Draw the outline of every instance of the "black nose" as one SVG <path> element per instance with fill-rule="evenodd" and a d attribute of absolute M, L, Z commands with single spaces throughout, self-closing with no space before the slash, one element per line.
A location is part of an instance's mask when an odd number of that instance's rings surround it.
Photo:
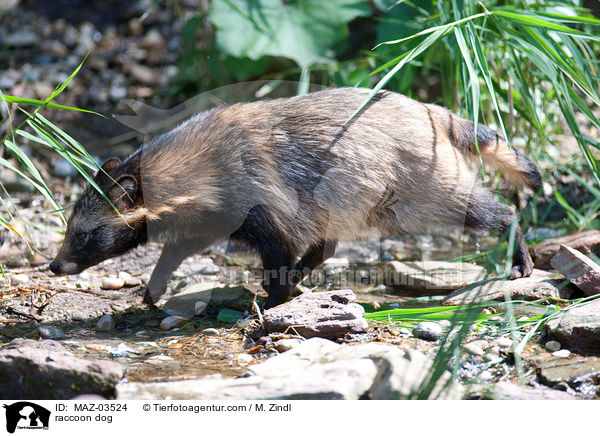
<path fill-rule="evenodd" d="M 52 261 L 49 266 L 50 270 L 55 274 L 61 274 L 61 264 L 55 260 L 56 261 Z"/>

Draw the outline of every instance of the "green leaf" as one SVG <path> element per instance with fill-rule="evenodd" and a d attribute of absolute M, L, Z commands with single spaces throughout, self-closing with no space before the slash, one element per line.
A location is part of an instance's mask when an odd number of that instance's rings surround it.
<path fill-rule="evenodd" d="M 327 51 L 345 39 L 348 34 L 347 23 L 357 17 L 370 15 L 371 9 L 368 2 L 363 0 L 298 0 L 285 2 L 280 0 L 258 0 L 249 2 L 244 0 L 213 1 L 208 16 L 216 28 L 216 45 L 227 54 L 237 57 L 245 57 L 255 60 L 267 55 L 293 59 L 300 67 L 308 67 L 327 56 Z"/>

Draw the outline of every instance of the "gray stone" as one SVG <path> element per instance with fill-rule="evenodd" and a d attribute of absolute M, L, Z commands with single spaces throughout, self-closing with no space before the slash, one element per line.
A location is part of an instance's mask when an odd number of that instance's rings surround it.
<path fill-rule="evenodd" d="M 213 328 L 206 328 L 201 331 L 201 333 L 207 336 L 216 336 L 220 333 L 219 332 L 217 329 Z"/>
<path fill-rule="evenodd" d="M 566 383 L 575 389 L 583 383 L 590 383 L 597 386 L 600 379 L 600 359 L 596 357 L 588 357 L 574 356 L 570 361 L 566 362 L 561 358 L 543 362 L 539 365 L 538 372 L 540 381 L 544 384 L 551 387 L 562 383 Z"/>
<path fill-rule="evenodd" d="M 561 343 L 553 340 L 550 340 L 549 342 L 548 340 L 544 346 L 548 351 L 553 352 L 560 350 L 562 348 Z"/>
<path fill-rule="evenodd" d="M 444 305 L 461 305 L 492 300 L 504 300 L 506 293 L 513 299 L 534 300 L 550 297 L 555 298 L 559 298 L 559 293 L 556 280 L 558 275 L 540 270 L 534 270 L 533 276 L 511 280 L 492 280 L 483 284 L 472 285 L 449 294 L 443 302 Z"/>
<path fill-rule="evenodd" d="M 273 345 L 275 346 L 276 350 L 282 353 L 290 350 L 301 344 L 303 342 L 299 339 L 281 339 L 279 340 L 274 342 Z"/>
<path fill-rule="evenodd" d="M 76 358 L 61 345 L 51 340 L 37 341 L 22 339 L 15 339 L 0 351 L 0 398 L 52 400 L 66 400 L 82 394 L 93 394 L 100 395 L 106 398 L 115 398 L 115 385 L 123 376 L 123 369 L 118 363 L 107 361 L 92 361 Z"/>
<path fill-rule="evenodd" d="M 65 160 L 58 160 L 53 163 L 53 175 L 57 177 L 65 178 L 70 177 L 74 177 L 79 173 L 75 167 Z"/>
<path fill-rule="evenodd" d="M 481 387 L 477 386 L 473 389 L 482 393 L 486 398 L 500 400 L 575 400 L 575 397 L 565 392 L 544 387 L 532 387 L 524 386 L 508 382 L 499 382 L 487 387 Z"/>
<path fill-rule="evenodd" d="M 565 347 L 571 350 L 593 354 L 600 353 L 600 298 L 565 310 L 556 317 L 547 322 L 546 326 L 549 339 L 558 341 Z"/>
<path fill-rule="evenodd" d="M 170 330 L 174 328 L 180 327 L 187 322 L 189 318 L 184 317 L 180 316 L 170 316 L 168 317 L 163 319 L 160 324 L 159 327 L 163 330 Z"/>
<path fill-rule="evenodd" d="M 411 333 L 417 338 L 430 341 L 436 341 L 442 337 L 443 331 L 442 327 L 438 323 L 434 322 L 425 321 L 423 322 L 419 322 L 415 327 Z"/>
<path fill-rule="evenodd" d="M 335 338 L 340 337 L 347 333 L 358 333 L 366 331 L 368 324 L 364 317 L 364 308 L 355 302 L 357 297 L 350 289 L 332 291 L 308 293 L 301 295 L 286 303 L 267 310 L 264 314 L 265 326 L 269 332 L 275 332 L 296 333 L 307 338 L 314 337 Z"/>
<path fill-rule="evenodd" d="M 41 337 L 45 339 L 62 339 L 66 337 L 63 331 L 57 327 L 40 325 L 36 330 Z"/>
<path fill-rule="evenodd" d="M 423 354 L 414 350 L 405 353 L 396 347 L 382 344 L 340 345 L 322 338 L 313 338 L 303 342 L 292 349 L 248 368 L 245 377 L 237 379 L 216 380 L 211 378 L 163 383 L 128 383 L 118 385 L 118 396 L 119 400 L 132 399 L 266 399 L 357 399 L 361 398 L 380 399 L 404 399 L 411 398 L 418 394 L 432 367 L 432 361 Z M 452 385 L 450 389 L 443 389 L 451 374 L 445 372 L 433 385 L 429 398 L 459 399 L 465 395 L 461 385 Z"/>
<path fill-rule="evenodd" d="M 226 306 L 234 308 L 241 308 L 248 307 L 252 302 L 254 295 L 243 286 L 224 285 L 214 282 L 206 282 L 204 283 L 195 283 L 187 286 L 175 295 L 167 300 L 159 302 L 158 305 L 163 311 L 171 310 L 190 318 L 196 315 L 196 303 L 201 302 L 218 306 Z"/>
<path fill-rule="evenodd" d="M 8 89 L 12 88 L 16 84 L 15 80 L 12 79 L 7 77 L 0 77 L 0 89 Z"/>
<path fill-rule="evenodd" d="M 563 275 L 583 292 L 587 296 L 595 295 L 600 293 L 600 266 L 595 262 L 577 250 L 565 245 L 561 245 L 557 254 L 552 258 L 551 263 L 553 267 L 560 271 Z"/>
<path fill-rule="evenodd" d="M 384 272 L 386 284 L 404 289 L 419 290 L 433 290 L 437 291 L 448 290 L 455 290 L 486 279 L 489 275 L 483 267 L 468 263 L 433 261 L 409 262 L 391 261 L 386 264 Z"/>
<path fill-rule="evenodd" d="M 10 47 L 24 47 L 36 45 L 39 41 L 39 36 L 35 33 L 28 30 L 20 30 L 18 31 L 9 33 L 4 39 L 3 43 Z"/>
<path fill-rule="evenodd" d="M 115 326 L 115 322 L 114 320 L 110 315 L 106 314 L 101 317 L 97 322 L 96 329 L 98 331 L 108 331 L 112 330 Z"/>

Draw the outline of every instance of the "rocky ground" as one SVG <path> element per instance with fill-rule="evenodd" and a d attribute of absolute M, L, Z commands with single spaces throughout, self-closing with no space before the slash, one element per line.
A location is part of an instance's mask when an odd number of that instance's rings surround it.
<path fill-rule="evenodd" d="M 255 255 L 237 250 L 226 252 L 226 243 L 186 260 L 177 271 L 158 307 L 150 309 L 141 303 L 141 294 L 161 249 L 155 243 L 99 265 L 77 276 L 54 277 L 46 266 L 56 251 L 64 225 L 42 197 L 13 173 L 1 168 L 0 177 L 21 217 L 16 229 L 36 248 L 33 252 L 15 232 L 0 232 L 0 261 L 5 275 L 0 285 L 0 398 L 71 398 L 81 394 L 96 394 L 108 398 L 375 398 L 514 398 L 543 399 L 596 398 L 600 397 L 599 299 L 570 306 L 569 299 L 595 295 L 600 289 L 596 264 L 588 258 L 575 273 L 564 266 L 579 254 L 566 251 L 553 263 L 563 244 L 585 253 L 599 252 L 598 232 L 553 241 L 531 249 L 538 269 L 531 278 L 512 281 L 491 280 L 488 271 L 473 263 L 441 262 L 495 245 L 494 236 L 470 237 L 457 230 L 440 229 L 424 235 L 364 242 L 342 242 L 331 260 L 317 272 L 318 282 L 304 284 L 302 296 L 281 307 L 262 313 L 263 294 L 250 272 L 259 266 Z M 175 9 L 139 1 L 94 3 L 94 9 L 81 17 L 78 8 L 43 8 L 47 2 L 25 1 L 12 13 L 0 15 L 0 39 L 3 43 L 0 59 L 0 91 L 13 96 L 45 99 L 90 52 L 81 71 L 56 103 L 86 107 L 105 114 L 126 112 L 123 99 L 132 98 L 149 105 L 168 107 L 181 101 L 169 92 L 181 53 L 181 28 L 187 17 L 203 7 L 203 1 L 180 1 Z M 459 370 L 427 384 L 427 374 L 439 353 L 459 332 L 447 321 L 383 323 L 365 319 L 365 311 L 464 304 L 474 301 L 490 303 L 483 311 L 490 321 L 474 325 L 464 336 L 461 356 L 447 362 Z M 123 156 L 132 151 L 139 136 L 113 119 L 52 110 L 47 115 L 101 158 L 114 154 Z M 35 158 L 60 204 L 68 205 L 81 191 L 81 183 L 69 165 L 31 143 L 22 146 Z M 516 354 L 515 348 L 548 309 L 558 312 Z M 519 306 L 512 316 L 496 303 L 507 296 L 539 303 Z M 0 135 L 4 136 L 10 126 L 6 112 L 1 113 Z M 557 235 L 551 229 L 535 229 L 546 237 Z M 456 382 L 449 390 L 442 387 L 453 376 Z M 519 326 L 514 336 L 508 332 L 513 322 Z M 16 110 L 11 121 L 20 122 Z"/>

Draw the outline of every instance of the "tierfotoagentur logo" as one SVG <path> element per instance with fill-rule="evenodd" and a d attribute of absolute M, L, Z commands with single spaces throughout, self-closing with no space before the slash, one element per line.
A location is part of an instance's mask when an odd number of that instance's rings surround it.
<path fill-rule="evenodd" d="M 29 430 L 42 429 L 46 430 L 48 429 L 51 412 L 43 407 L 31 402 L 22 401 L 9 405 L 4 405 L 6 417 L 6 428 L 9 433 L 14 433 L 16 429 L 25 429 Z"/>

